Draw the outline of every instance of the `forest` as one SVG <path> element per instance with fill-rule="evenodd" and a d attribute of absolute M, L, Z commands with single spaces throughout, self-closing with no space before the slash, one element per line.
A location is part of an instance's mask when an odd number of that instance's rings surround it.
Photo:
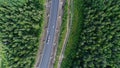
<path fill-rule="evenodd" d="M 43 22 L 43 9 L 44 11 L 42 0 L 41 1 L 39 0 L 8 0 L 0 3 L 0 50 L 2 47 L 2 51 L 0 53 L 0 68 L 33 68 L 34 62 L 35 64 L 35 60 L 37 53 L 37 52 L 39 45 L 39 39 L 41 31 L 41 26 Z"/>
<path fill-rule="evenodd" d="M 120 68 L 120 0 L 72 0 L 73 2 L 73 9 L 72 7 L 73 13 L 73 18 L 71 32 L 67 45 L 64 58 L 62 62 L 61 68 Z"/>

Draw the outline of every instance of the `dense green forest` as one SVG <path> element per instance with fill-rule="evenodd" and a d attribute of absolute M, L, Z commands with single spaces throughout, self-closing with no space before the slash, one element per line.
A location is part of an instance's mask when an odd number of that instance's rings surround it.
<path fill-rule="evenodd" d="M 65 56 L 62 63 L 61 68 L 120 68 L 120 0 L 73 0 L 73 9 L 72 7 L 73 13 L 73 20 L 72 25 L 71 32 L 67 45 L 65 53 Z"/>
<path fill-rule="evenodd" d="M 33 68 L 33 66 L 35 62 L 35 58 L 37 54 L 37 52 L 39 45 L 39 39 L 41 31 L 41 27 L 43 20 L 43 1 L 41 0 L 11 0 L 3 1 L 5 0 L 0 0 L 1 1 L 0 6 L 0 49 L 2 49 L 0 53 L 0 68 Z"/>

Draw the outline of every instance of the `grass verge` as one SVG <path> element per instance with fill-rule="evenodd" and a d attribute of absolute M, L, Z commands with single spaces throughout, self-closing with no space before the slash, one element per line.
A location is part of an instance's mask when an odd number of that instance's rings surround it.
<path fill-rule="evenodd" d="M 61 26 L 59 39 L 58 44 L 57 52 L 56 55 L 56 59 L 54 64 L 54 68 L 57 68 L 57 63 L 58 65 L 59 58 L 62 48 L 66 34 L 67 30 L 67 23 L 68 9 L 68 4 L 67 0 L 65 2 L 63 13 L 62 22 Z"/>
<path fill-rule="evenodd" d="M 71 11 L 74 11 L 72 13 L 73 15 L 72 20 L 73 18 L 72 23 L 71 30 L 70 34 L 66 48 L 65 52 L 65 56 L 62 62 L 61 67 L 62 68 L 70 68 L 72 64 L 73 61 L 69 59 L 72 59 L 74 56 L 75 51 L 77 43 L 78 45 L 79 43 L 79 35 L 81 31 L 81 26 L 82 28 L 81 24 L 82 26 L 83 16 L 83 12 L 82 14 L 83 6 L 82 8 L 83 2 L 82 0 L 74 0 L 71 2 L 73 7 L 71 7 Z"/>

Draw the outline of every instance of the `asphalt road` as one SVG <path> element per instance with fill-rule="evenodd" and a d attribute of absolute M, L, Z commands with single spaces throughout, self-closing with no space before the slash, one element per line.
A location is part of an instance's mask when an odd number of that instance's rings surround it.
<path fill-rule="evenodd" d="M 59 0 L 52 0 L 50 11 L 50 15 L 48 25 L 47 33 L 45 42 L 43 52 L 43 54 L 38 68 L 49 68 L 49 64 L 52 50 L 54 38 L 56 25 L 57 21 L 58 12 L 59 4 Z"/>

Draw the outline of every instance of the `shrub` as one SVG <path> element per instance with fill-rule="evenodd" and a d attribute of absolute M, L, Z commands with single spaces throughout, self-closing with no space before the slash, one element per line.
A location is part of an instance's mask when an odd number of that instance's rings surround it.
<path fill-rule="evenodd" d="M 8 49 L 5 49 L 5 56 L 7 60 L 9 68 L 32 68 L 35 61 L 35 58 L 39 43 L 39 35 L 41 31 L 41 24 L 43 20 L 43 14 L 42 9 L 43 11 L 43 6 L 40 2 L 39 0 L 25 0 L 25 2 L 23 2 L 19 0 L 18 1 L 12 0 L 14 1 L 5 2 L 0 4 L 0 33 L 2 36 L 0 37 L 3 45 Z"/>

